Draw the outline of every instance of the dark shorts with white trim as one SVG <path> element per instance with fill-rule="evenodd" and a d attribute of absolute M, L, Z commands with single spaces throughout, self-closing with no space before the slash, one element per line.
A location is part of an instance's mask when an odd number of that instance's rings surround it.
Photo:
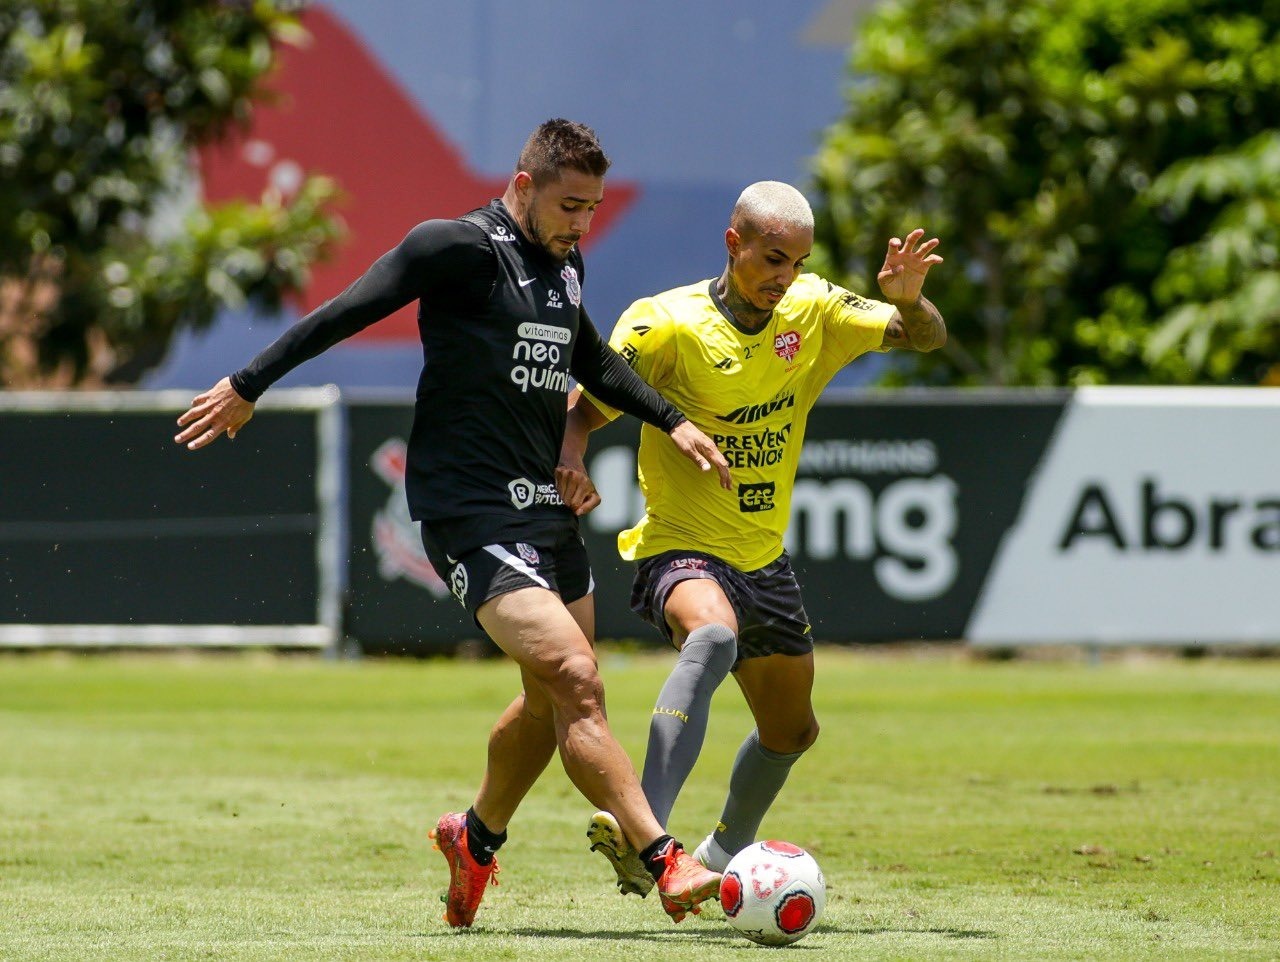
<path fill-rule="evenodd" d="M 671 642 L 672 633 L 665 617 L 666 604 L 673 589 L 681 582 L 693 579 L 709 579 L 717 583 L 733 608 L 738 622 L 738 655 L 734 668 L 744 659 L 777 654 L 799 655 L 812 652 L 813 642 L 809 620 L 792 566 L 786 553 L 762 568 L 745 572 L 712 555 L 693 551 L 671 551 L 639 560 L 633 586 L 630 608 L 655 627 Z"/>
<path fill-rule="evenodd" d="M 457 555 L 451 554 L 449 549 L 458 543 L 457 528 L 452 522 L 422 521 L 421 537 L 429 559 L 454 596 L 474 618 L 478 608 L 492 598 L 511 591 L 529 587 L 541 587 L 558 593 L 566 605 L 594 592 L 594 585 L 586 550 L 574 520 L 514 526 L 496 522 L 478 547 L 465 546 L 467 541 L 474 541 L 475 524 L 467 525 L 467 537 Z"/>

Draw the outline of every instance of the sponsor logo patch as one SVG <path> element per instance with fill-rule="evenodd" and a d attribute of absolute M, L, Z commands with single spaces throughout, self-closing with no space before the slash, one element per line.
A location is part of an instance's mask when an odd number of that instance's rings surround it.
<path fill-rule="evenodd" d="M 847 292 L 839 298 L 845 306 L 851 309 L 866 312 L 873 311 L 875 306 L 873 302 L 862 296 L 851 292 Z"/>
<path fill-rule="evenodd" d="M 775 482 L 739 483 L 738 492 L 741 513 L 752 513 L 773 510 L 775 506 L 774 498 L 775 490 Z"/>
<path fill-rule="evenodd" d="M 716 416 L 718 420 L 736 424 L 743 424 L 752 423 L 780 410 L 795 407 L 794 391 L 782 397 L 760 404 L 752 404 L 739 407 L 723 415 Z"/>
<path fill-rule="evenodd" d="M 561 344 L 567 345 L 571 335 L 568 329 L 549 324 L 525 323 L 517 330 L 521 337 L 514 345 L 512 351 L 513 364 L 510 375 L 511 381 L 519 387 L 522 393 L 527 393 L 531 387 L 567 394 L 569 387 L 569 378 L 567 368 L 567 353 L 561 351 Z"/>
<path fill-rule="evenodd" d="M 509 482 L 508 486 L 511 502 L 517 509 L 522 510 L 536 504 L 564 505 L 555 484 L 536 484 L 526 478 L 518 478 Z"/>
<path fill-rule="evenodd" d="M 535 488 L 532 482 L 524 478 L 512 480 L 508 485 L 511 501 L 516 508 L 522 510 L 530 506 L 533 502 Z"/>
<path fill-rule="evenodd" d="M 540 341 L 564 345 L 570 344 L 571 332 L 568 328 L 547 324 L 531 322 L 526 322 L 519 325 L 517 332 L 520 337 Z"/>
<path fill-rule="evenodd" d="M 731 469 L 770 467 L 781 463 L 785 455 L 788 442 L 792 429 L 792 422 L 776 428 L 762 426 L 757 430 L 746 433 L 713 434 L 711 438 L 723 454 Z"/>

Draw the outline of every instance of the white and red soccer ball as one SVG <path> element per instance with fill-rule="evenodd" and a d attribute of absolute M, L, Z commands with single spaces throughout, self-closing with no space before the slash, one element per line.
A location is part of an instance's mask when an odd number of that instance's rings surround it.
<path fill-rule="evenodd" d="M 720 890 L 721 906 L 729 923 L 748 939 L 763 945 L 778 946 L 795 942 L 810 932 L 820 919 L 825 905 L 825 880 L 817 862 L 803 849 L 789 842 L 769 840 L 754 843 L 736 854 L 723 872 Z"/>

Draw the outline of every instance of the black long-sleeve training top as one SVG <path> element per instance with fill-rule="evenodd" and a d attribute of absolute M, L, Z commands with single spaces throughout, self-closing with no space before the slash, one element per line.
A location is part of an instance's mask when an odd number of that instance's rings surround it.
<path fill-rule="evenodd" d="M 583 262 L 576 247 L 562 263 L 525 237 L 502 202 L 495 201 L 456 220 L 422 222 L 345 290 L 309 314 L 230 378 L 235 391 L 251 402 L 292 368 L 417 299 L 424 363 L 417 387 L 414 423 L 409 445 L 406 484 L 410 513 L 415 520 L 442 521 L 488 514 L 522 522 L 571 516 L 555 490 L 554 473 L 563 437 L 570 375 L 602 401 L 669 432 L 684 416 L 637 376 L 604 341 L 581 305 Z"/>

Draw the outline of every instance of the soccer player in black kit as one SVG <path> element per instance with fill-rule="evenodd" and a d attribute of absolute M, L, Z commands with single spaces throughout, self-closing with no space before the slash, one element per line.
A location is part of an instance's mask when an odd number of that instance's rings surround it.
<path fill-rule="evenodd" d="M 252 417 L 254 403 L 269 386 L 298 364 L 416 300 L 424 355 L 409 446 L 406 486 L 411 516 L 422 523 L 422 537 L 431 562 L 490 637 L 520 665 L 523 689 L 491 730 L 485 775 L 471 809 L 442 816 L 430 834 L 450 865 L 446 920 L 452 926 L 471 926 L 486 885 L 497 881 L 496 853 L 513 813 L 558 749 L 569 778 L 592 804 L 612 812 L 656 879 L 663 908 L 676 922 L 718 892 L 719 876 L 692 859 L 655 819 L 628 758 L 611 733 L 603 711 L 603 688 L 592 646 L 594 632 L 593 585 L 576 518 L 560 497 L 555 474 L 565 424 L 570 375 L 600 399 L 665 431 L 682 452 L 729 487 L 728 465 L 711 440 L 637 376 L 602 339 L 581 306 L 583 263 L 577 246 L 602 198 L 608 161 L 590 127 L 557 118 L 541 125 L 527 140 L 503 197 L 457 219 L 422 222 L 347 289 L 306 316 L 246 366 L 198 396 L 179 420 L 177 442 L 198 450 L 225 432 L 231 439 Z"/>

